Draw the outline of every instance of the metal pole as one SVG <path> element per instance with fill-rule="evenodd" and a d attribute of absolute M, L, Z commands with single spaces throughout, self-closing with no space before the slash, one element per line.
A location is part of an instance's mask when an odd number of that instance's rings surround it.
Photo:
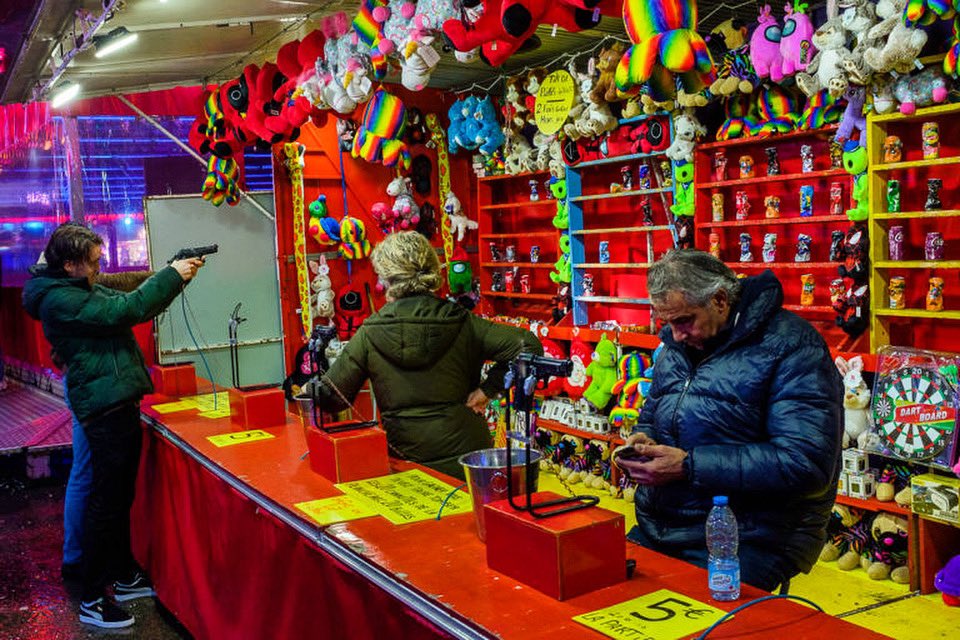
<path fill-rule="evenodd" d="M 153 126 L 190 155 L 192 156 L 206 168 L 208 162 L 192 148 L 166 129 L 163 125 L 144 112 L 124 96 L 119 93 L 114 96 L 126 105 L 137 114 Z M 253 198 L 244 190 L 238 187 L 239 193 L 269 220 L 275 221 L 275 217 Z"/>
<path fill-rule="evenodd" d="M 64 128 L 64 166 L 68 184 L 70 221 L 82 224 L 85 218 L 82 173 L 83 169 L 77 118 L 73 116 L 67 116 L 63 118 Z"/>

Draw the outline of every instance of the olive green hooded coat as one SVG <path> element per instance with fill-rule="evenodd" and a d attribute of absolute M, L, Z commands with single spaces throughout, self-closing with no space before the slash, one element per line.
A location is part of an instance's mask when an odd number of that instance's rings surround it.
<path fill-rule="evenodd" d="M 543 353 L 537 337 L 528 331 L 491 322 L 473 315 L 460 306 L 431 295 L 404 298 L 387 304 L 378 312 L 367 318 L 332 366 L 321 387 L 319 402 L 328 412 L 346 408 L 346 403 L 331 387 L 332 383 L 346 399 L 352 401 L 368 378 L 371 382 L 391 450 L 395 454 L 462 479 L 463 471 L 457 460 L 461 454 L 493 446 L 484 416 L 475 413 L 465 405 L 470 393 L 479 387 L 491 398 L 500 394 L 507 365 L 522 352 Z M 490 359 L 496 363 L 481 385 L 481 368 Z"/>

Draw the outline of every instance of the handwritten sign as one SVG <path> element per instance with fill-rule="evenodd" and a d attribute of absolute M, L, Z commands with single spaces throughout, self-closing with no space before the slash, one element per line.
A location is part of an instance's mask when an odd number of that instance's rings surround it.
<path fill-rule="evenodd" d="M 178 401 L 176 402 L 172 402 L 152 405 L 151 408 L 161 414 L 171 413 L 196 408 L 193 403 L 182 401 Z"/>
<path fill-rule="evenodd" d="M 226 417 L 230 416 L 229 407 L 229 392 L 218 392 L 215 399 L 214 394 L 205 394 L 184 397 L 177 401 L 173 402 L 152 405 L 152 409 L 161 414 L 171 413 L 194 409 L 198 409 L 200 417 L 215 418 Z"/>
<path fill-rule="evenodd" d="M 539 130 L 544 134 L 551 135 L 559 131 L 563 124 L 567 120 L 575 98 L 575 85 L 572 77 L 567 71 L 559 70 L 548 75 L 544 80 L 537 93 L 534 110 L 535 121 Z"/>
<path fill-rule="evenodd" d="M 346 494 L 360 497 L 373 505 L 377 512 L 394 524 L 402 524 L 435 518 L 443 501 L 454 488 L 418 469 L 386 476 L 334 485 Z M 473 508 L 469 494 L 463 491 L 455 491 L 443 508 L 443 515 L 449 515 L 470 512 Z"/>
<path fill-rule="evenodd" d="M 660 590 L 604 609 L 572 617 L 576 621 L 611 638 L 628 638 L 632 640 L 675 640 L 705 629 L 725 615 L 724 611 L 667 589 Z"/>
<path fill-rule="evenodd" d="M 378 515 L 375 506 L 365 500 L 352 495 L 341 495 L 328 498 L 298 503 L 293 506 L 304 512 L 320 525 L 325 525 L 353 520 Z"/>
<path fill-rule="evenodd" d="M 275 438 L 275 436 L 261 430 L 248 430 L 250 431 L 235 432 L 211 436 L 206 438 L 218 448 L 237 444 Z"/>
<path fill-rule="evenodd" d="M 229 404 L 225 405 L 221 405 L 217 410 L 206 411 L 196 414 L 200 417 L 211 419 L 223 418 L 231 415 Z"/>

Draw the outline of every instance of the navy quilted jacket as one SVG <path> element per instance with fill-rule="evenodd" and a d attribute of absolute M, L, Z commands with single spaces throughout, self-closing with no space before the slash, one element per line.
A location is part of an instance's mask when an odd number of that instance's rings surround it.
<path fill-rule="evenodd" d="M 731 312 L 732 326 L 725 342 L 694 368 L 683 346 L 673 340 L 669 326 L 660 334 L 665 346 L 655 366 L 652 386 L 635 431 L 645 431 L 660 444 L 678 447 L 689 453 L 690 480 L 657 487 L 640 487 L 635 498 L 638 525 L 650 539 L 694 549 L 705 547 L 704 523 L 714 495 L 728 495 L 740 526 L 741 543 L 777 554 L 785 552 L 799 570 L 808 571 L 819 555 L 837 487 L 842 427 L 842 384 L 823 338 L 805 321 L 782 308 L 783 290 L 775 276 L 769 271 L 744 281 L 740 303 Z"/>

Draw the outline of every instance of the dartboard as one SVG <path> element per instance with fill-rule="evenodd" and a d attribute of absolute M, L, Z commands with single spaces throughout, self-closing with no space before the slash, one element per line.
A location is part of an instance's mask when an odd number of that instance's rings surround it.
<path fill-rule="evenodd" d="M 881 376 L 873 400 L 873 415 L 880 435 L 895 455 L 909 459 L 923 460 L 933 458 L 943 451 L 951 442 L 956 414 L 954 406 L 956 390 L 949 380 L 937 371 L 921 367 L 903 367 Z"/>

